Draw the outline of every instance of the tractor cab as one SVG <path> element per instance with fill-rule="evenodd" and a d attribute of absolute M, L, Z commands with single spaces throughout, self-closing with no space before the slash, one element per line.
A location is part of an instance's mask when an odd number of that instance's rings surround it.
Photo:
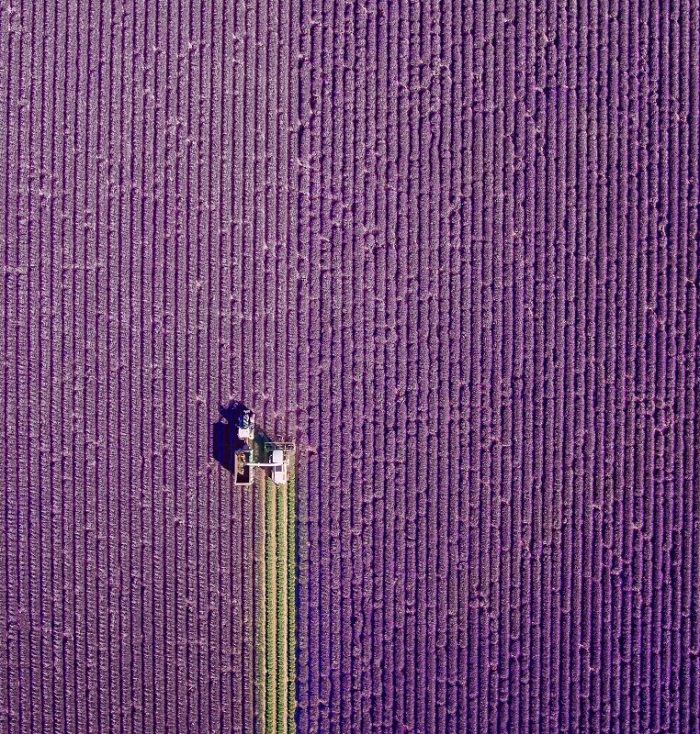
<path fill-rule="evenodd" d="M 238 419 L 238 438 L 243 441 L 249 441 L 253 439 L 255 431 L 254 422 L 254 413 L 248 408 L 242 410 Z"/>

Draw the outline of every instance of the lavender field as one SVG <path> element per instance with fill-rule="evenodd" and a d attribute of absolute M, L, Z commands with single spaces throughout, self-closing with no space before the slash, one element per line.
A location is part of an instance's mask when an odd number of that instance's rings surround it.
<path fill-rule="evenodd" d="M 696 0 L 192 0 L 7 0 L 0 4 L 0 385 L 2 487 L 0 501 L 0 734 L 52 732 L 217 732 L 455 734 L 478 732 L 700 732 L 700 348 L 698 340 L 700 225 L 700 3 Z M 238 399 L 253 408 L 267 435 L 297 446 L 292 504 L 267 489 L 284 514 L 271 514 L 263 493 L 240 489 L 212 448 L 222 409 Z M 261 544 L 262 533 L 296 531 L 279 546 L 282 560 L 296 548 L 296 584 Z M 278 649 L 292 671 L 269 673 Z M 277 609 L 261 634 L 257 610 Z M 262 600 L 261 578 L 276 591 Z"/>

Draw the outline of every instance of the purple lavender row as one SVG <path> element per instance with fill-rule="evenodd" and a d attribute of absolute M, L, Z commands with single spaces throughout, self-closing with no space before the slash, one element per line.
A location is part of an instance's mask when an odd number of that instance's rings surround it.
<path fill-rule="evenodd" d="M 696 26 L 681 27 L 682 8 L 654 6 L 652 27 L 640 22 L 644 9 L 625 2 L 574 8 L 513 2 L 499 8 L 372 3 L 352 10 L 328 3 L 308 4 L 301 30 L 309 35 L 301 73 L 319 92 L 301 112 L 311 117 L 300 190 L 316 196 L 299 234 L 334 255 L 323 271 L 332 287 L 329 302 L 309 289 L 308 300 L 331 309 L 331 331 L 309 351 L 311 373 L 339 359 L 334 383 L 317 382 L 320 403 L 329 405 L 331 457 L 313 457 L 323 484 L 310 530 L 307 577 L 322 610 L 300 598 L 300 615 L 318 635 L 302 655 L 302 730 L 604 730 L 657 727 L 696 731 L 692 683 L 697 677 L 691 619 L 698 578 L 691 550 L 697 457 L 688 429 L 694 420 L 696 371 L 694 294 L 691 201 L 697 194 L 692 178 L 694 68 L 688 44 Z M 358 442 L 374 456 L 372 482 L 352 480 L 363 470 Z M 342 580 L 337 580 L 334 551 L 339 543 Z"/>

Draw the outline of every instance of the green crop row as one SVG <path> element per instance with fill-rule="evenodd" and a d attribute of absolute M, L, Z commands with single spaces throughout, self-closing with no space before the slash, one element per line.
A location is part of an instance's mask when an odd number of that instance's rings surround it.
<path fill-rule="evenodd" d="M 256 733 L 264 734 L 293 734 L 295 730 L 295 679 L 296 651 L 295 624 L 296 602 L 295 598 L 296 582 L 295 566 L 296 550 L 295 536 L 296 526 L 295 477 L 291 474 L 287 485 L 279 487 L 268 479 L 258 486 L 259 496 L 256 530 L 259 541 L 256 550 L 255 642 L 257 660 L 255 694 Z"/>

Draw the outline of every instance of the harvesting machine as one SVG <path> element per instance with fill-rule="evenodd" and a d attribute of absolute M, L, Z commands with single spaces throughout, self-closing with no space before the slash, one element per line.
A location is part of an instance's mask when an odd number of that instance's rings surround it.
<path fill-rule="evenodd" d="M 277 485 L 287 484 L 289 471 L 289 463 L 293 450 L 293 445 L 265 442 L 262 461 L 256 457 L 255 426 L 255 415 L 248 409 L 243 409 L 238 417 L 237 426 L 237 436 L 244 446 L 235 452 L 235 486 L 250 486 L 253 482 L 256 468 L 269 469 L 272 481 Z"/>

